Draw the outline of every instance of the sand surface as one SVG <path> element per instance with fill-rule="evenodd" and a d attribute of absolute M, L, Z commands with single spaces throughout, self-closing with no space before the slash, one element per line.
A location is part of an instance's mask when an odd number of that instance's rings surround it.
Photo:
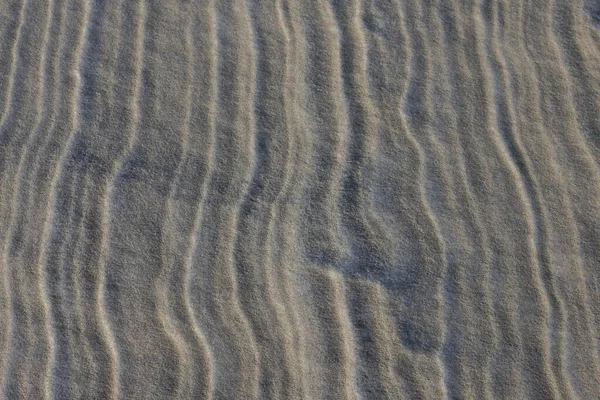
<path fill-rule="evenodd" d="M 600 2 L 594 0 L 0 0 L 0 399 L 478 399 L 599 399 L 600 386 Z"/>

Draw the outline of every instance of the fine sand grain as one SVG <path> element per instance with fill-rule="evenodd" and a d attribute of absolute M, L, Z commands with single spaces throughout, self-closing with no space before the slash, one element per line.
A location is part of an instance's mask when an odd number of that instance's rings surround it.
<path fill-rule="evenodd" d="M 249 399 L 600 399 L 600 2 L 591 0 L 0 0 L 0 399 Z"/>

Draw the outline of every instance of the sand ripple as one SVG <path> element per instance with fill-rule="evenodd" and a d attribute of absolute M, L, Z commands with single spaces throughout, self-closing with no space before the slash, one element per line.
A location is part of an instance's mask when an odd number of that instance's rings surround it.
<path fill-rule="evenodd" d="M 7 0 L 0 3 L 0 398 L 12 399 L 361 399 L 597 399 L 600 387 L 600 7 L 593 0 L 393 0 L 303 1 Z"/>

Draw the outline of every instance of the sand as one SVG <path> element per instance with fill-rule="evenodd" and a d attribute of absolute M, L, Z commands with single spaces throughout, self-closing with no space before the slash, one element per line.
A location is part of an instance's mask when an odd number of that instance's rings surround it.
<path fill-rule="evenodd" d="M 0 8 L 0 399 L 598 399 L 600 390 L 600 4 L 594 0 L 171 0 L 2 0 Z"/>

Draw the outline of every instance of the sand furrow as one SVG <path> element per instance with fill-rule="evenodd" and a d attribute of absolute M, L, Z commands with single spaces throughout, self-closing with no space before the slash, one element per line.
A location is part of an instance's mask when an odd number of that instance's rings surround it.
<path fill-rule="evenodd" d="M 128 79 L 135 82 L 135 68 L 131 68 L 137 57 L 136 36 L 140 36 L 140 26 L 136 14 L 139 10 L 139 4 L 122 5 L 117 2 L 99 4 L 91 10 L 92 29 L 88 35 L 88 48 L 98 51 L 98 61 L 87 54 L 83 77 L 82 102 L 82 124 L 91 128 L 78 131 L 71 150 L 69 171 L 81 169 L 87 171 L 86 179 L 90 180 L 88 202 L 84 207 L 85 216 L 82 254 L 78 254 L 77 265 L 78 276 L 83 282 L 80 288 L 82 300 L 94 306 L 82 308 L 85 330 L 81 339 L 90 354 L 88 367 L 90 372 L 86 377 L 90 392 L 97 398 L 115 398 L 120 388 L 118 377 L 118 356 L 104 306 L 105 265 L 108 249 L 106 241 L 108 224 L 107 211 L 110 207 L 110 185 L 128 139 L 127 133 L 131 130 L 129 118 L 120 118 L 121 111 L 133 109 L 131 101 L 135 88 Z M 96 109 L 103 117 L 103 122 L 89 111 Z M 123 106 L 115 107 L 112 103 L 116 98 Z M 108 68 L 97 75 L 96 71 L 104 67 Z M 108 141 L 98 140 L 104 136 Z"/>
<path fill-rule="evenodd" d="M 71 393 L 73 398 L 93 397 L 90 393 L 97 393 L 102 391 L 96 370 L 103 369 L 95 359 L 94 349 L 90 344 L 89 339 L 92 324 L 88 320 L 86 310 L 90 285 L 88 278 L 84 273 L 87 260 L 86 253 L 89 249 L 87 238 L 90 218 L 93 211 L 91 207 L 93 203 L 88 195 L 93 192 L 90 188 L 92 181 L 86 173 L 83 178 L 82 210 L 80 212 L 80 221 L 77 227 L 78 231 L 78 237 L 73 251 L 71 282 L 73 286 L 73 312 L 75 339 L 73 355 L 73 365 L 81 366 L 71 377 L 72 386 Z M 88 298 L 93 298 L 93 295 Z"/>
<path fill-rule="evenodd" d="M 301 32 L 304 58 L 303 103 L 309 120 L 298 133 L 306 132 L 313 165 L 305 173 L 306 180 L 301 205 L 299 230 L 304 256 L 310 266 L 325 268 L 325 270 L 308 270 L 291 277 L 294 285 L 298 285 L 297 279 L 315 279 L 315 283 L 307 282 L 295 295 L 299 297 L 310 296 L 333 299 L 337 281 L 343 286 L 343 276 L 337 276 L 334 270 L 342 272 L 352 256 L 351 244 L 344 238 L 342 225 L 343 213 L 349 212 L 344 205 L 344 175 L 348 132 L 342 59 L 342 33 L 335 14 L 339 4 L 329 4 L 320 1 L 315 9 L 298 9 L 300 21 L 304 21 L 304 28 Z M 333 318 L 341 317 L 331 321 L 331 331 L 322 332 L 308 327 L 302 330 L 301 337 L 306 368 L 303 373 L 305 382 L 315 382 L 306 388 L 305 396 L 312 398 L 356 398 L 356 360 L 351 326 L 347 318 L 347 305 L 343 302 L 326 306 L 311 299 L 303 299 L 299 317 L 312 319 L 320 327 Z M 325 359 L 333 369 L 312 368 L 311 365 L 322 363 Z M 331 61 L 322 56 L 330 53 Z M 317 108 L 314 99 L 323 106 Z M 348 332 L 340 337 L 340 332 Z"/>
<path fill-rule="evenodd" d="M 306 394 L 308 398 L 339 399 L 357 399 L 359 395 L 356 384 L 356 358 L 354 336 L 345 298 L 345 290 L 344 277 L 332 269 L 314 268 L 308 268 L 293 278 L 298 294 L 302 295 L 303 306 L 299 311 L 300 317 L 310 326 L 312 330 L 304 330 L 306 347 L 305 359 L 309 366 L 307 379 L 311 383 Z"/>
<path fill-rule="evenodd" d="M 48 33 L 50 39 L 42 57 L 44 64 L 40 71 L 41 75 L 40 79 L 43 87 L 43 93 L 38 104 L 40 114 L 31 134 L 27 136 L 27 141 L 22 150 L 15 153 L 20 156 L 16 171 L 12 178 L 12 188 L 7 188 L 6 194 L 10 194 L 12 198 L 10 202 L 6 202 L 11 216 L 7 231 L 11 236 L 12 240 L 7 240 L 3 244 L 7 247 L 4 253 L 8 255 L 9 249 L 13 246 L 12 241 L 20 242 L 23 238 L 25 226 L 24 222 L 28 211 L 32 207 L 34 196 L 27 196 L 33 183 L 32 173 L 37 165 L 40 150 L 46 142 L 48 131 L 52 129 L 58 106 L 57 98 L 59 91 L 58 79 L 59 75 L 58 66 L 60 38 L 63 31 L 64 11 L 63 3 L 59 1 L 54 5 L 51 29 Z M 18 209 L 18 204 L 27 204 L 22 211 Z M 47 105 L 42 107 L 42 103 Z"/>
<path fill-rule="evenodd" d="M 343 230 L 352 252 L 349 259 L 342 264 L 342 271 L 350 276 L 366 278 L 376 288 L 383 269 L 395 263 L 395 246 L 374 214 L 370 196 L 372 189 L 369 184 L 372 173 L 376 170 L 374 162 L 377 136 L 379 129 L 378 101 L 372 101 L 374 92 L 369 74 L 372 64 L 379 54 L 369 51 L 373 34 L 377 34 L 374 29 L 375 21 L 368 19 L 365 24 L 365 15 L 371 14 L 373 5 L 354 1 L 349 3 L 334 2 L 333 8 L 340 33 L 340 55 L 341 73 L 344 89 L 345 122 L 349 137 L 346 152 L 340 203 Z M 366 293 L 370 287 L 364 284 L 362 279 L 345 279 L 347 290 L 346 296 L 347 310 L 355 343 L 356 369 L 354 373 L 358 395 L 363 398 L 393 398 L 401 393 L 393 369 L 393 354 L 379 335 L 381 331 L 379 310 L 371 307 Z M 387 349 L 386 357 L 381 357 Z"/>
<path fill-rule="evenodd" d="M 394 80 L 395 76 L 373 77 L 367 73 L 373 64 L 367 49 L 367 32 L 371 32 L 378 36 L 382 34 L 377 17 L 372 15 L 372 19 L 364 21 L 364 10 L 356 1 L 347 4 L 335 3 L 333 7 L 340 32 L 341 75 L 344 89 L 345 128 L 348 133 L 341 194 L 339 203 L 343 229 L 351 251 L 349 259 L 343 262 L 341 270 L 346 274 L 377 282 L 394 291 L 394 295 L 410 297 L 416 295 L 409 286 L 418 286 L 419 277 L 412 276 L 410 285 L 393 287 L 390 282 L 401 277 L 402 266 L 398 266 L 398 248 L 385 226 L 385 217 L 375 216 L 371 194 L 375 192 L 370 186 L 377 166 L 375 162 L 378 133 L 381 129 L 380 120 L 391 102 L 387 98 L 384 104 L 370 101 L 378 87 L 378 79 Z M 430 346 L 441 338 L 433 338 L 443 331 L 441 324 L 430 330 L 432 337 L 420 330 L 422 326 L 439 323 L 435 321 L 440 305 L 436 293 L 439 287 L 435 270 L 444 266 L 440 259 L 433 261 L 426 256 L 427 262 L 419 267 L 424 276 L 430 274 L 431 292 L 419 294 L 426 297 L 432 309 L 428 309 L 421 304 L 414 310 L 403 309 L 401 313 L 394 312 L 399 318 L 398 325 L 406 345 L 412 350 L 429 352 L 433 350 Z M 366 310 L 357 297 L 349 296 L 349 314 L 354 324 L 359 356 L 363 354 L 370 346 L 369 342 L 376 333 L 360 323 Z M 357 357 L 359 371 L 370 368 L 358 383 L 366 386 L 361 391 L 377 391 L 367 383 L 374 383 L 377 370 L 391 370 L 391 366 L 379 365 L 375 359 Z M 416 212 L 418 218 L 428 219 L 428 205 L 423 201 L 423 209 Z M 434 369 L 440 368 L 434 355 L 425 364 Z M 429 395 L 444 393 L 444 389 L 434 385 Z M 402 255 L 400 263 L 411 256 Z M 397 103 L 396 113 L 402 106 Z M 375 82 L 369 82 L 369 78 L 375 78 Z M 401 92 L 396 95 L 399 101 Z M 417 272 L 413 268 L 410 273 Z"/>
<path fill-rule="evenodd" d="M 382 325 L 383 332 L 387 334 L 387 339 L 394 349 L 392 359 L 393 359 L 392 372 L 395 374 L 397 383 L 401 389 L 401 393 L 399 398 L 410 399 L 444 398 L 446 394 L 438 392 L 440 388 L 444 383 L 439 371 L 435 369 L 437 359 L 433 362 L 434 370 L 430 367 L 432 363 L 430 359 L 418 353 L 413 352 L 405 347 L 402 342 L 401 333 L 397 328 L 397 321 L 393 312 L 397 309 L 403 310 L 403 308 L 399 301 L 380 288 L 378 292 L 378 301 L 381 305 L 379 308 L 379 315 Z"/>
<path fill-rule="evenodd" d="M 28 329 L 36 338 L 26 350 L 30 355 L 30 359 L 36 363 L 20 362 L 20 368 L 26 376 L 22 378 L 27 380 L 31 384 L 21 385 L 25 395 L 40 398 L 46 398 L 50 397 L 51 388 L 50 361 L 52 357 L 52 336 L 50 330 L 50 319 L 48 313 L 49 299 L 45 290 L 43 275 L 43 257 L 45 237 L 39 237 L 44 228 L 40 226 L 39 215 L 45 212 L 47 198 L 43 199 L 44 204 L 39 204 L 39 198 L 31 193 L 31 188 L 18 182 L 17 190 L 13 193 L 26 201 L 27 207 L 20 208 L 20 212 L 15 212 L 17 219 L 11 224 L 15 227 L 12 240 L 7 250 L 10 254 L 11 263 L 15 265 L 24 274 L 22 278 L 14 281 L 17 287 L 20 281 L 28 288 L 22 291 L 32 291 L 23 299 L 14 299 L 25 304 L 19 306 L 18 319 L 24 318 L 29 320 L 31 324 Z M 19 161 L 14 166 L 17 170 L 16 175 L 19 180 L 25 170 L 23 160 L 29 161 L 30 153 L 36 154 L 30 147 L 35 147 L 36 141 L 49 128 L 47 114 L 46 113 L 39 124 L 35 124 L 30 135 L 23 135 L 17 140 L 16 147 L 13 151 Z M 63 11 L 56 7 L 54 13 L 50 12 L 49 3 L 39 5 L 48 17 L 46 29 L 53 25 L 55 34 L 61 24 L 55 20 Z M 48 42 L 37 39 L 37 43 L 42 45 L 49 44 L 51 49 L 56 50 L 56 36 Z M 32 226 L 36 234 L 32 236 L 23 236 L 22 232 Z M 26 149 L 20 150 L 19 141 L 27 141 Z M 53 93 L 53 84 L 45 89 Z M 54 24 L 50 23 L 51 14 L 55 17 Z M 45 58 L 45 52 L 40 52 L 41 58 Z M 7 164 L 6 172 L 13 170 Z M 34 119 L 39 118 L 39 114 L 33 114 Z M 52 65 L 53 56 L 47 61 Z M 52 68 L 48 68 L 48 73 L 52 73 Z M 53 111 L 48 111 L 52 119 Z M 22 340 L 25 335 L 18 334 Z M 51 97 L 46 92 L 45 97 Z M 52 82 L 54 77 L 47 81 Z M 37 104 L 33 101 L 30 105 Z M 36 222 L 31 222 L 34 217 Z M 36 163 L 31 167 L 37 167 Z M 14 133 L 19 134 L 17 129 Z M 38 75 L 43 78 L 42 74 Z"/>
<path fill-rule="evenodd" d="M 95 398 L 110 398 L 115 396 L 119 389 L 117 359 L 114 343 L 101 301 L 102 273 L 104 254 L 103 238 L 105 234 L 102 220 L 103 208 L 108 200 L 106 190 L 113 157 L 119 157 L 124 138 L 119 138 L 127 129 L 118 132 L 119 141 L 110 139 L 112 124 L 100 121 L 90 110 L 95 110 L 103 118 L 108 118 L 112 113 L 111 100 L 118 85 L 114 85 L 114 77 L 119 71 L 119 55 L 123 42 L 127 43 L 128 27 L 121 29 L 121 18 L 119 14 L 121 2 L 114 1 L 94 5 L 90 10 L 90 28 L 87 33 L 82 71 L 81 110 L 80 125 L 88 128 L 78 130 L 73 139 L 73 144 L 69 150 L 69 159 L 63 173 L 63 180 L 80 170 L 86 172 L 88 203 L 81 203 L 83 234 L 81 240 L 81 253 L 76 253 L 74 262 L 77 276 L 83 282 L 76 290 L 76 297 L 81 296 L 80 301 L 94 306 L 82 308 L 81 319 L 85 329 L 77 334 L 77 339 L 87 350 L 85 359 L 73 365 L 83 365 L 90 372 L 81 378 L 88 386 L 78 385 L 73 387 L 71 397 L 82 391 L 93 393 Z M 106 135 L 106 141 L 98 140 L 102 134 Z M 97 52 L 98 58 L 91 57 L 92 52 Z"/>
<path fill-rule="evenodd" d="M 399 4 L 387 1 L 365 5 L 364 28 L 368 30 L 367 43 L 369 49 L 367 71 L 379 123 L 376 164 L 372 167 L 374 179 L 372 193 L 374 213 L 380 218 L 391 237 L 396 238 L 394 252 L 399 255 L 402 242 L 402 233 L 396 231 L 394 222 L 401 213 L 400 209 L 403 190 L 395 185 L 405 175 L 400 172 L 402 167 L 416 161 L 411 152 L 401 151 L 406 148 L 413 150 L 415 144 L 404 142 L 406 123 L 399 111 L 402 106 L 402 97 L 408 81 L 410 54 L 408 39 Z M 400 389 L 404 396 L 423 397 L 425 393 L 420 375 L 405 349 L 399 343 L 399 338 L 395 332 L 395 342 L 388 338 L 391 349 L 391 358 L 387 363 L 380 359 L 376 365 L 371 365 L 371 359 L 362 353 L 371 348 L 371 342 L 377 338 L 376 325 L 361 329 L 361 322 L 368 317 L 381 321 L 381 325 L 395 331 L 398 322 L 392 319 L 394 315 L 402 312 L 401 300 L 394 294 L 391 305 L 385 302 L 370 314 L 370 309 L 358 300 L 361 293 L 348 293 L 350 313 L 356 334 L 359 369 L 357 373 L 358 384 L 363 396 L 368 396 L 370 391 L 380 389 L 383 396 L 392 396 L 395 388 Z M 394 376 L 395 382 L 389 384 L 372 376 L 375 368 L 390 370 Z M 395 262 L 387 273 L 397 274 L 402 267 Z M 394 280 L 385 278 L 385 273 L 381 282 L 384 288 Z M 350 288 L 360 283 L 349 282 Z M 388 87 L 386 91 L 376 90 L 384 87 Z"/>
<path fill-rule="evenodd" d="M 551 3 L 552 23 L 557 41 L 571 86 L 575 106 L 582 135 L 591 152 L 596 158 L 600 157 L 600 139 L 597 134 L 600 130 L 600 117 L 597 112 L 600 107 L 600 92 L 598 88 L 600 81 L 600 55 L 590 49 L 593 42 L 584 28 L 585 24 L 582 18 L 582 12 L 585 8 L 583 0 L 572 1 L 556 0 Z"/>
<path fill-rule="evenodd" d="M 411 227 L 411 222 L 405 220 L 405 199 L 415 195 L 414 189 L 409 190 L 403 185 L 398 185 L 403 179 L 414 180 L 414 168 L 403 170 L 406 166 L 418 164 L 414 141 L 407 140 L 405 115 L 399 112 L 403 106 L 402 102 L 408 83 L 411 59 L 410 40 L 400 5 L 390 1 L 365 3 L 363 19 L 364 27 L 367 31 L 368 58 L 367 71 L 373 102 L 379 122 L 377 144 L 377 156 L 373 168 L 373 187 L 371 195 L 374 212 L 381 220 L 391 238 L 395 239 L 394 247 L 395 259 L 412 253 L 411 249 L 404 246 L 408 232 L 396 229 L 400 227 Z M 387 272 L 384 267 L 380 276 L 381 286 L 377 292 L 382 292 L 384 288 L 391 290 L 390 298 L 371 311 L 368 305 L 359 301 L 362 292 L 348 293 L 350 313 L 355 328 L 359 359 L 358 383 L 364 397 L 371 391 L 380 389 L 383 396 L 406 398 L 424 398 L 426 391 L 422 375 L 410 353 L 400 342 L 400 332 L 396 332 L 397 328 L 403 329 L 395 317 L 402 314 L 405 310 L 400 297 L 402 286 L 394 289 L 394 276 L 400 275 L 403 268 L 402 261 L 394 261 Z M 364 353 L 374 346 L 385 355 L 383 343 L 371 343 L 378 340 L 378 326 L 388 333 L 387 342 L 391 349 L 390 360 L 379 360 L 375 363 Z M 381 381 L 373 376 L 375 369 L 388 370 L 394 375 L 394 381 L 388 382 L 382 377 Z M 381 322 L 363 328 L 360 323 L 367 318 Z M 360 283 L 349 282 L 351 288 Z M 394 395 L 395 390 L 401 391 Z M 377 279 L 372 283 L 377 285 Z"/>
<path fill-rule="evenodd" d="M 14 62 L 13 61 L 18 43 L 22 15 L 27 4 L 22 1 L 13 1 L 11 2 L 3 2 L 0 9 L 2 17 L 0 20 L 0 37 L 4 38 L 0 42 L 0 54 L 4 54 L 11 62 L 4 62 L 0 67 L 0 108 L 3 110 L 0 119 L 0 127 L 10 105 L 6 105 L 12 94 L 11 82 L 14 78 L 13 69 Z M 9 267 L 4 258 L 0 265 L 0 272 L 2 275 L 2 295 L 0 295 L 0 314 L 7 316 L 5 322 L 0 329 L 0 341 L 2 345 L 0 352 L 2 355 L 0 363 L 3 371 L 5 364 L 8 360 L 9 342 L 12 319 L 8 318 L 11 299 L 10 298 L 10 288 L 9 281 L 4 278 Z M 9 225 L 7 225 L 7 229 L 0 229 L 0 244 L 3 249 L 7 241 L 7 237 Z M 4 221 L 6 220 L 8 211 L 5 207 L 0 208 L 0 218 Z M 8 205 L 10 195 L 5 195 L 3 191 L 1 198 L 3 204 Z M 4 177 L 0 183 L 3 186 L 8 177 Z M 0 387 L 3 387 L 4 376 L 0 380 Z"/>
<path fill-rule="evenodd" d="M 53 320 L 58 321 L 54 328 L 56 340 L 55 358 L 53 368 L 53 381 L 54 395 L 63 398 L 81 396 L 81 393 L 98 391 L 97 375 L 81 373 L 73 375 L 72 371 L 77 366 L 93 371 L 95 354 L 89 343 L 88 339 L 94 325 L 81 311 L 82 293 L 89 295 L 89 284 L 86 280 L 80 281 L 81 277 L 89 278 L 85 273 L 87 259 L 81 256 L 81 252 L 93 249 L 89 244 L 89 219 L 93 212 L 92 207 L 97 202 L 89 197 L 96 194 L 96 180 L 88 178 L 98 170 L 93 167 L 98 160 L 93 158 L 93 147 L 85 144 L 88 133 L 97 135 L 98 129 L 92 125 L 91 129 L 81 129 L 80 126 L 88 126 L 90 119 L 90 108 L 95 107 L 102 115 L 106 115 L 106 105 L 97 100 L 101 93 L 90 78 L 90 72 L 99 67 L 90 61 L 90 49 L 101 50 L 98 54 L 110 71 L 114 65 L 113 47 L 118 38 L 118 30 L 107 41 L 107 46 L 100 46 L 101 31 L 115 21 L 115 13 L 104 13 L 104 9 L 93 8 L 88 11 L 90 28 L 86 30 L 79 70 L 81 82 L 78 122 L 78 128 L 71 138 L 71 146 L 65 150 L 66 156 L 56 186 L 57 195 L 55 201 L 57 205 L 53 222 L 54 227 L 61 226 L 66 215 L 63 209 L 65 204 L 74 203 L 74 210 L 67 213 L 75 215 L 75 221 L 67 224 L 79 227 L 76 234 L 64 237 L 52 238 L 46 266 L 52 303 Z M 68 188 L 75 185 L 78 190 L 69 192 Z M 65 252 L 63 258 L 56 258 L 57 253 Z M 90 96 L 90 92 L 98 92 L 95 97 Z M 52 146 L 52 137 L 48 145 Z M 82 325 L 89 329 L 81 329 Z"/>
<path fill-rule="evenodd" d="M 421 13 L 421 20 L 435 21 L 425 35 L 421 24 L 416 23 L 421 41 L 426 43 L 428 50 L 427 67 L 418 68 L 427 71 L 425 83 L 428 108 L 423 111 L 424 129 L 420 142 L 430 158 L 427 182 L 428 197 L 440 229 L 445 251 L 446 277 L 444 286 L 446 323 L 445 342 L 443 350 L 446 390 L 450 398 L 491 398 L 492 394 L 489 366 L 495 339 L 495 327 L 493 321 L 488 281 L 489 277 L 490 258 L 486 234 L 477 216 L 477 207 L 465 174 L 465 162 L 458 137 L 456 115 L 445 105 L 449 103 L 452 95 L 448 79 L 448 68 L 443 50 L 446 40 L 440 18 L 440 12 L 435 4 L 425 5 Z M 468 276 L 479 276 L 478 280 L 472 280 Z"/>
<path fill-rule="evenodd" d="M 292 236 L 283 223 L 283 217 L 286 207 L 291 200 L 290 195 L 293 189 L 295 169 L 303 142 L 296 125 L 297 117 L 295 113 L 295 107 L 297 103 L 296 89 L 298 82 L 298 69 L 295 63 L 298 57 L 297 47 L 298 43 L 297 33 L 292 14 L 297 10 L 291 9 L 292 5 L 288 0 L 277 0 L 278 21 L 285 47 L 286 68 L 283 72 L 285 83 L 282 88 L 283 118 L 288 145 L 288 153 L 281 187 L 276 199 L 268 230 L 269 235 L 267 251 L 270 258 L 272 268 L 270 272 L 273 276 L 273 295 L 276 299 L 275 306 L 281 322 L 282 326 L 287 359 L 290 393 L 289 398 L 303 398 L 306 391 L 304 376 L 302 372 L 302 351 L 298 348 L 297 331 L 297 315 L 293 309 L 293 299 L 290 292 L 288 275 L 291 264 L 281 251 L 284 246 L 284 239 L 278 235 Z M 283 230 L 279 229 L 283 224 Z"/>
<path fill-rule="evenodd" d="M 347 292 L 348 312 L 354 330 L 353 334 L 357 345 L 356 355 L 357 361 L 357 370 L 356 375 L 358 390 L 362 398 L 372 398 L 391 399 L 398 398 L 402 392 L 402 387 L 395 374 L 394 367 L 394 348 L 388 335 L 383 320 L 387 312 L 382 308 L 378 301 L 379 292 L 380 288 L 373 282 L 350 279 L 346 281 Z"/>
<path fill-rule="evenodd" d="M 456 108 L 447 107 L 453 96 L 447 62 L 442 47 L 446 45 L 442 25 L 436 22 L 436 44 L 433 57 L 435 66 L 433 74 L 436 78 L 432 94 L 435 112 L 434 117 L 435 134 L 438 138 L 437 150 L 442 152 L 441 158 L 446 163 L 439 173 L 446 176 L 443 182 L 449 192 L 447 203 L 439 212 L 440 225 L 445 243 L 447 268 L 445 287 L 446 293 L 446 342 L 444 348 L 447 390 L 450 398 L 472 397 L 479 398 L 493 398 L 491 370 L 492 353 L 497 343 L 497 329 L 493 314 L 490 281 L 491 253 L 488 236 L 482 223 L 480 213 L 468 175 L 469 161 L 464 155 L 458 118 L 455 113 Z M 431 10 L 431 18 L 439 21 L 439 10 Z M 469 364 L 464 360 L 472 360 Z M 476 279 L 469 278 L 476 275 Z"/>
<path fill-rule="evenodd" d="M 3 182 L 15 175 L 15 169 L 19 164 L 21 149 L 26 143 L 31 134 L 36 130 L 44 112 L 43 102 L 44 98 L 43 81 L 46 64 L 47 41 L 49 40 L 52 17 L 52 2 L 45 2 L 40 4 L 27 4 L 22 23 L 25 31 L 20 37 L 20 44 L 15 52 L 15 67 L 11 75 L 12 81 L 9 87 L 13 88 L 7 111 L 3 116 L 0 125 L 0 155 L 0 167 L 3 177 Z M 7 202 L 2 208 L 2 212 L 6 212 L 5 206 L 11 203 Z M 9 185 L 6 190 L 11 190 L 13 185 Z"/>

